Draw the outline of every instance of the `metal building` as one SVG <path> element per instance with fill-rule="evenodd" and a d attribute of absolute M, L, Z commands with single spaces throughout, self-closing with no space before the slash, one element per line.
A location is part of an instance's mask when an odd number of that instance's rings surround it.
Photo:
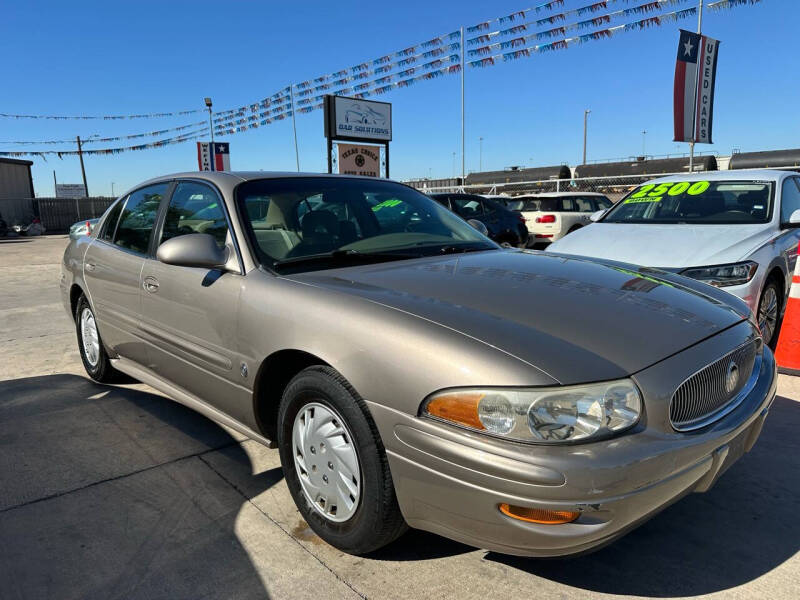
<path fill-rule="evenodd" d="M 0 199 L 8 199 L 13 198 L 17 199 L 34 197 L 34 191 L 31 171 L 32 161 L 4 158 L 0 158 Z"/>

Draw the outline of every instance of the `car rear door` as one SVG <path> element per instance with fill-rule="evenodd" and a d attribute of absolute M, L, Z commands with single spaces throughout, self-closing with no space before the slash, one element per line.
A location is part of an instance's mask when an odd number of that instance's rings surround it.
<path fill-rule="evenodd" d="M 84 277 L 90 302 L 94 310 L 100 334 L 107 348 L 112 352 L 141 364 L 146 364 L 146 351 L 139 327 L 141 274 L 160 204 L 169 187 L 169 183 L 160 183 L 142 188 L 131 193 L 116 205 L 105 222 L 103 229 L 90 245 L 84 257 Z"/>
<path fill-rule="evenodd" d="M 227 213 L 220 192 L 204 181 L 182 180 L 177 182 L 168 203 L 162 212 L 157 230 L 158 238 L 143 266 L 142 279 L 141 325 L 147 344 L 151 369 L 164 379 L 200 398 L 233 417 L 248 422 L 252 411 L 250 393 L 245 384 L 249 381 L 238 352 L 237 329 L 240 294 L 245 282 L 238 252 L 234 243 Z M 229 247 L 228 271 L 163 264 L 154 257 L 157 247 L 171 237 L 204 233 L 212 235 L 220 247 Z"/>

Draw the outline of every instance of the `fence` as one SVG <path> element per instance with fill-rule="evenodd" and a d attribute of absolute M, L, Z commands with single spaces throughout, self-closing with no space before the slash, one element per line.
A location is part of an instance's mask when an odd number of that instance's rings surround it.
<path fill-rule="evenodd" d="M 114 202 L 115 198 L 105 197 L 74 198 L 26 198 L 0 199 L 0 217 L 10 226 L 16 224 L 29 224 L 34 216 L 39 218 L 48 233 L 60 233 L 67 232 L 70 226 L 76 222 L 100 217 L 110 205 Z"/>
<path fill-rule="evenodd" d="M 506 195 L 515 196 L 553 192 L 596 192 L 605 194 L 611 201 L 616 202 L 633 189 L 646 181 L 669 176 L 682 176 L 686 173 L 670 173 L 595 177 L 564 179 L 553 179 L 505 183 L 492 183 L 459 185 L 458 180 L 454 180 L 452 185 L 441 185 L 431 186 L 427 184 L 440 182 L 420 180 L 406 182 L 411 186 L 425 193 L 469 193 L 491 195 Z M 795 168 L 781 168 L 781 170 L 800 170 Z M 734 171 L 731 177 L 735 177 Z"/>

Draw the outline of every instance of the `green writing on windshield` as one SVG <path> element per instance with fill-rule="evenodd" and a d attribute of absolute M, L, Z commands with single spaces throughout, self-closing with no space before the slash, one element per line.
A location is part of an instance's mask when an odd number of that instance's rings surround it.
<path fill-rule="evenodd" d="M 701 195 L 709 189 L 710 185 L 710 181 L 699 181 L 694 183 L 688 182 L 670 182 L 658 184 L 647 184 L 640 187 L 636 190 L 625 200 L 624 204 L 640 202 L 659 202 L 665 195 L 674 196 L 678 196 L 682 194 L 693 196 Z"/>
<path fill-rule="evenodd" d="M 402 201 L 395 199 L 391 199 L 382 202 L 372 207 L 372 211 L 376 212 L 383 208 L 396 206 L 402 203 Z"/>

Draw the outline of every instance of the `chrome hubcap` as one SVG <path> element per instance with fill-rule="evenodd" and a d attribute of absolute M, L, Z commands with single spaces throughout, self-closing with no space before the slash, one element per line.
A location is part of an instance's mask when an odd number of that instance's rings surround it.
<path fill-rule="evenodd" d="M 332 408 L 313 402 L 305 405 L 295 417 L 292 434 L 292 443 L 295 467 L 305 496 L 316 511 L 330 521 L 343 522 L 352 517 L 358 506 L 361 490 L 360 465 L 353 439 L 342 418 Z"/>
<path fill-rule="evenodd" d="M 758 322 L 765 345 L 771 342 L 776 327 L 778 316 L 778 303 L 777 294 L 774 287 L 770 286 L 765 291 L 760 304 L 758 314 Z"/>
<path fill-rule="evenodd" d="M 84 355 L 88 363 L 93 367 L 97 365 L 100 355 L 100 350 L 99 337 L 94 316 L 89 308 L 84 308 L 81 314 L 81 336 Z"/>

